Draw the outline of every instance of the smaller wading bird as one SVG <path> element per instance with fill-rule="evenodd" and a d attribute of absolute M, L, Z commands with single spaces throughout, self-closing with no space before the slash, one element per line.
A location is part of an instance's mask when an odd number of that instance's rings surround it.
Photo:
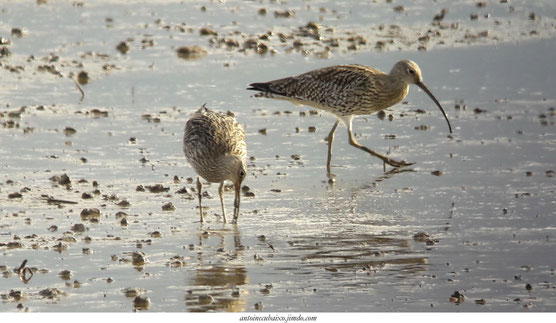
<path fill-rule="evenodd" d="M 202 186 L 199 176 L 212 183 L 220 183 L 218 190 L 222 209 L 223 220 L 226 224 L 226 217 L 223 199 L 223 189 L 224 181 L 228 180 L 233 183 L 235 192 L 233 223 L 237 223 L 240 205 L 240 193 L 241 185 L 247 174 L 246 169 L 246 157 L 247 153 L 244 130 L 231 112 L 225 113 L 211 111 L 203 105 L 186 123 L 183 141 L 183 148 L 186 158 L 195 171 L 199 175 L 197 179 L 197 190 L 200 214 L 200 221 L 204 222 L 201 200 L 201 192 Z"/>
<path fill-rule="evenodd" d="M 402 101 L 408 94 L 410 84 L 415 84 L 428 94 L 442 112 L 448 124 L 450 134 L 452 130 L 448 118 L 444 110 L 438 101 L 428 89 L 423 82 L 420 69 L 417 64 L 410 60 L 401 60 L 395 64 L 389 75 L 375 68 L 359 65 L 338 65 L 315 70 L 295 76 L 262 83 L 252 83 L 248 89 L 261 92 L 254 96 L 288 100 L 295 104 L 302 104 L 311 106 L 334 114 L 337 118 L 327 138 L 328 144 L 327 173 L 331 174 L 330 167 L 332 152 L 332 145 L 336 129 L 341 120 L 346 126 L 348 131 L 349 143 L 353 146 L 381 159 L 386 163 L 395 167 L 402 167 L 414 164 L 394 160 L 378 153 L 358 143 L 355 139 L 352 132 L 352 121 L 355 115 L 368 115 L 387 108 Z"/>

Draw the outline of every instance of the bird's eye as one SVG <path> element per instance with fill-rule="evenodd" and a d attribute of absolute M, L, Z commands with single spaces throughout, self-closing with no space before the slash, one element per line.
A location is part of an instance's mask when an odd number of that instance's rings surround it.
<path fill-rule="evenodd" d="M 411 69 L 408 69 L 408 73 L 411 75 L 415 75 L 415 70 Z"/>
<path fill-rule="evenodd" d="M 239 174 L 240 178 L 244 178 L 246 176 L 246 172 L 244 170 L 240 170 Z"/>

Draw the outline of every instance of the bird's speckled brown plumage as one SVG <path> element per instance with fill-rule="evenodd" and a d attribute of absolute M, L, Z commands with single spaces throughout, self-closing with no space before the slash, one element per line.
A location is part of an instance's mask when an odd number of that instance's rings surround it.
<path fill-rule="evenodd" d="M 255 89 L 263 92 L 259 96 L 288 100 L 298 104 L 306 104 L 332 113 L 339 116 L 358 115 L 370 114 L 381 110 L 401 101 L 408 93 L 408 85 L 401 81 L 393 82 L 389 79 L 387 74 L 373 68 L 359 65 L 339 65 L 324 68 L 305 73 L 297 76 L 284 78 L 265 83 L 255 83 L 250 85 Z"/>
<path fill-rule="evenodd" d="M 259 91 L 255 96 L 287 100 L 297 104 L 308 105 L 335 114 L 338 118 L 328 136 L 329 147 L 328 152 L 327 171 L 330 175 L 331 149 L 335 131 L 340 121 L 347 125 L 350 144 L 375 156 L 381 158 L 384 162 L 396 167 L 411 165 L 403 161 L 396 161 L 375 152 L 357 143 L 352 134 L 352 121 L 354 116 L 371 114 L 389 107 L 402 101 L 408 94 L 410 84 L 415 84 L 428 94 L 442 111 L 451 132 L 451 127 L 444 111 L 436 99 L 423 83 L 420 70 L 416 63 L 409 60 L 403 60 L 396 63 L 389 74 L 374 68 L 360 65 L 338 65 L 315 70 L 292 77 L 288 77 L 264 83 L 252 83 L 248 89 Z"/>
<path fill-rule="evenodd" d="M 203 106 L 186 122 L 183 141 L 183 149 L 187 160 L 199 176 L 210 182 L 220 183 L 219 191 L 224 221 L 226 223 L 225 211 L 222 196 L 223 182 L 228 180 L 233 182 L 236 193 L 234 207 L 234 223 L 239 215 L 239 193 L 241 184 L 246 175 L 246 156 L 247 152 L 245 138 L 244 129 L 236 120 L 232 113 L 224 113 L 212 111 Z M 197 184 L 201 222 L 203 222 L 203 215 L 201 205 L 201 183 L 198 177 Z"/>

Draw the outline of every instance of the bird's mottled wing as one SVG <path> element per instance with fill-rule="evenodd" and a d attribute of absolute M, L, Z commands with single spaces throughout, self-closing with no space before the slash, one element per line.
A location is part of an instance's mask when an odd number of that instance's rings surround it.
<path fill-rule="evenodd" d="M 286 99 L 301 104 L 306 104 L 338 114 L 351 114 L 365 105 L 373 104 L 373 93 L 378 93 L 383 86 L 382 77 L 386 74 L 376 69 L 359 65 L 338 65 L 311 71 L 297 76 L 280 79 L 264 83 L 253 83 L 249 89 L 263 91 L 268 97 Z"/>
<path fill-rule="evenodd" d="M 225 154 L 232 154 L 240 157 L 244 159 L 247 153 L 244 130 L 240 123 L 238 123 L 232 113 L 217 113 L 218 117 L 212 116 L 215 120 L 214 124 L 218 124 L 217 128 L 221 131 L 216 131 L 214 137 L 215 145 L 219 151 Z"/>
<path fill-rule="evenodd" d="M 184 137 L 184 151 L 187 159 L 200 160 L 212 156 L 220 156 L 226 154 L 233 154 L 245 159 L 247 152 L 243 127 L 238 123 L 234 117 L 227 114 L 206 110 L 200 110 L 191 118 L 186 122 Z"/>

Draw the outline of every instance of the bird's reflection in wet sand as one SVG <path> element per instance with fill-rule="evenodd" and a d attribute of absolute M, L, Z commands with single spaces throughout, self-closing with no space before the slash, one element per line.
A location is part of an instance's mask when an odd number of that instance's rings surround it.
<path fill-rule="evenodd" d="M 428 256 L 421 248 L 415 248 L 414 232 L 398 232 L 395 216 L 395 204 L 385 212 L 392 212 L 392 217 L 378 213 L 366 207 L 369 205 L 376 206 L 374 202 L 368 201 L 377 195 L 383 194 L 376 190 L 383 182 L 401 174 L 416 172 L 410 168 L 395 168 L 368 183 L 349 189 L 347 193 L 342 189 L 337 189 L 334 184 L 330 184 L 326 199 L 321 206 L 329 211 L 327 215 L 332 225 L 342 229 L 340 231 L 332 230 L 316 235 L 310 235 L 298 236 L 290 242 L 291 250 L 301 256 L 305 267 L 322 267 L 325 272 L 339 273 L 348 272 L 374 273 L 385 268 L 397 272 L 399 276 L 419 274 L 427 270 Z M 441 231 L 448 230 L 454 210 L 454 203 L 446 207 L 448 215 L 445 227 L 440 228 Z M 365 283 L 363 278 L 359 283 Z"/>
<path fill-rule="evenodd" d="M 396 266 L 400 272 L 413 274 L 426 270 L 427 257 L 419 252 L 412 249 L 410 238 L 401 238 L 390 236 L 367 234 L 362 233 L 358 234 L 343 231 L 333 234 L 314 236 L 303 236 L 297 237 L 291 241 L 291 251 L 300 255 L 303 265 L 300 269 L 310 267 L 320 267 L 326 272 L 340 273 L 345 272 L 353 272 L 370 273 L 378 271 L 387 266 Z"/>
<path fill-rule="evenodd" d="M 190 281 L 191 288 L 186 292 L 185 303 L 189 311 L 196 312 L 217 311 L 238 312 L 246 310 L 246 302 L 247 290 L 243 290 L 241 286 L 248 284 L 249 280 L 246 269 L 242 262 L 244 247 L 241 243 L 239 228 L 235 224 L 230 230 L 227 225 L 220 229 L 205 229 L 201 227 L 198 233 L 199 239 L 197 254 L 197 261 L 195 274 Z"/>
<path fill-rule="evenodd" d="M 427 270 L 427 255 L 419 250 L 415 250 L 412 234 L 408 233 L 406 235 L 395 233 L 395 220 L 389 220 L 388 216 L 374 215 L 373 210 L 364 208 L 373 190 L 384 181 L 400 174 L 415 171 L 409 168 L 396 168 L 378 177 L 371 182 L 349 190 L 348 194 L 342 189 L 337 189 L 333 183 L 329 186 L 327 199 L 319 206 L 329 211 L 326 215 L 329 219 L 331 224 L 330 230 L 316 234 L 308 234 L 293 238 L 290 242 L 290 251 L 301 257 L 304 268 L 311 267 L 322 267 L 324 272 L 334 273 L 351 272 L 372 273 L 386 267 L 390 270 L 397 270 L 401 274 L 415 274 Z M 341 230 L 333 230 L 333 225 Z M 347 221 L 354 225 L 346 225 Z"/>

